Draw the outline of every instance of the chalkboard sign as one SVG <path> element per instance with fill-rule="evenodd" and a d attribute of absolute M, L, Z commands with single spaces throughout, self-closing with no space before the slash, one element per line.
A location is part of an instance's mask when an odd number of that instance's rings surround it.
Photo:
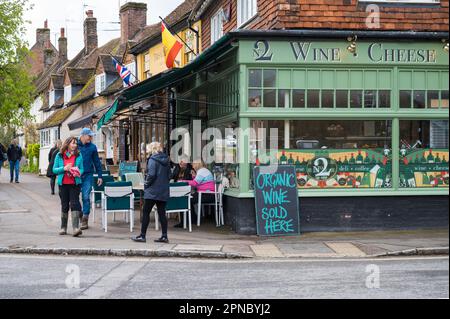
<path fill-rule="evenodd" d="M 137 161 L 135 162 L 124 162 L 120 163 L 119 168 L 119 172 L 120 176 L 122 176 L 129 173 L 136 173 L 138 168 L 138 163 Z"/>
<path fill-rule="evenodd" d="M 296 171 L 294 166 L 286 166 L 259 166 L 254 168 L 254 178 L 256 209 L 257 231 L 259 236 L 271 236 L 294 235 L 300 234 L 299 210 L 299 204 L 297 184 Z"/>

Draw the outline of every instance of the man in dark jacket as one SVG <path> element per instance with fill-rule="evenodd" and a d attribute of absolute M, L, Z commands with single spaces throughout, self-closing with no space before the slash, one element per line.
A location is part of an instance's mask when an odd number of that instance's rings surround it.
<path fill-rule="evenodd" d="M 169 243 L 167 232 L 168 230 L 168 223 L 166 215 L 166 204 L 170 197 L 170 160 L 168 156 L 163 153 L 163 149 L 160 143 L 152 143 L 150 146 L 152 155 L 149 160 L 147 166 L 144 190 L 144 196 L 145 202 L 143 210 L 143 218 L 140 236 L 134 237 L 131 240 L 138 242 L 146 243 L 146 235 L 150 219 L 150 214 L 154 206 L 157 206 L 159 218 L 161 223 L 162 230 L 162 234 L 161 238 L 154 241 L 158 243 Z"/>
<path fill-rule="evenodd" d="M 81 230 L 85 230 L 88 229 L 88 224 L 91 206 L 91 201 L 90 199 L 92 190 L 94 173 L 98 174 L 98 186 L 101 186 L 103 182 L 102 177 L 102 167 L 98 152 L 96 145 L 91 142 L 95 134 L 88 128 L 84 128 L 81 133 L 78 146 L 83 158 L 84 169 L 84 173 L 82 177 L 82 183 L 81 187 L 83 204 L 82 206 L 83 216 L 81 226 Z"/>
<path fill-rule="evenodd" d="M 19 184 L 19 181 L 20 161 L 23 155 L 22 149 L 18 144 L 17 140 L 15 139 L 14 139 L 9 147 L 7 151 L 7 155 L 10 166 L 10 183 L 13 183 L 14 179 L 14 171 L 15 173 L 15 182 Z"/>
<path fill-rule="evenodd" d="M 189 164 L 189 160 L 187 156 L 182 156 L 180 159 L 179 164 L 175 165 L 171 175 L 171 179 L 175 182 L 181 181 L 182 180 L 184 181 L 193 180 L 193 178 L 192 173 L 193 169 L 191 164 Z"/>

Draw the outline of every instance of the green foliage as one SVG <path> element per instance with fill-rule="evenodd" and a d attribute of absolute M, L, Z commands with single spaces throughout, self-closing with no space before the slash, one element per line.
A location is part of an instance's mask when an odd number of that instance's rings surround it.
<path fill-rule="evenodd" d="M 28 160 L 28 164 L 22 167 L 22 172 L 32 173 L 36 173 L 36 175 L 39 171 L 39 159 L 40 145 L 38 144 L 29 144 L 26 150 L 24 150 L 24 154 L 25 156 Z"/>
<path fill-rule="evenodd" d="M 25 31 L 24 12 L 29 9 L 28 0 L 0 0 L 0 101 L 0 127 L 8 125 L 21 125 L 25 119 L 30 118 L 30 111 L 34 89 L 31 79 L 27 71 L 28 66 L 26 62 L 26 58 L 28 54 L 27 45 L 23 40 Z"/>

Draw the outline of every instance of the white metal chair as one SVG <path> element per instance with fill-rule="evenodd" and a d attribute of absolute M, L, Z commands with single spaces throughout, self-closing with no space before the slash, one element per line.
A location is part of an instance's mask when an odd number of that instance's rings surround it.
<path fill-rule="evenodd" d="M 200 227 L 201 222 L 201 218 L 202 208 L 207 206 L 214 207 L 215 213 L 216 227 L 225 226 L 224 220 L 223 205 L 223 195 L 225 189 L 221 181 L 215 181 L 215 192 L 199 192 L 197 212 L 197 226 Z M 202 203 L 202 194 L 213 194 L 215 198 L 214 203 Z"/>
<path fill-rule="evenodd" d="M 108 213 L 113 213 L 113 219 L 115 222 L 115 213 L 125 213 L 125 221 L 130 223 L 130 232 L 133 232 L 134 226 L 134 196 L 131 182 L 119 182 L 117 183 L 109 183 L 105 185 L 105 189 L 102 195 L 103 208 L 102 213 L 102 224 L 105 232 L 108 232 Z"/>
<path fill-rule="evenodd" d="M 186 229 L 189 227 L 189 232 L 192 232 L 192 227 L 191 204 L 191 192 L 192 188 L 186 183 L 175 183 L 170 185 L 170 198 L 166 206 L 166 214 L 179 213 L 183 213 L 184 219 L 183 217 L 184 223 L 183 227 Z M 155 216 L 155 227 L 158 232 L 159 229 L 159 218 L 157 210 L 154 210 Z"/>

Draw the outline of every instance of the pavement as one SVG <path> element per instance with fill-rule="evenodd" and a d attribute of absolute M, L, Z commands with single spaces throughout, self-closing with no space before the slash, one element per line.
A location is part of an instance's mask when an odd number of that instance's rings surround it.
<path fill-rule="evenodd" d="M 234 233 L 230 227 L 217 228 L 212 218 L 203 219 L 201 227 L 193 226 L 193 232 L 172 228 L 177 220 L 169 220 L 169 234 L 170 244 L 155 244 L 150 240 L 158 238 L 160 234 L 155 229 L 153 219 L 150 225 L 147 244 L 134 243 L 130 239 L 131 235 L 138 234 L 140 224 L 137 216 L 135 223 L 136 227 L 134 234 L 130 233 L 128 225 L 119 214 L 116 222 L 110 220 L 107 234 L 101 229 L 100 210 L 97 210 L 95 223 L 91 219 L 90 228 L 79 238 L 58 235 L 60 224 L 60 206 L 59 197 L 50 195 L 49 178 L 28 174 L 22 174 L 20 184 L 10 184 L 7 170 L 3 170 L 0 179 L 0 253 L 30 254 L 78 255 L 126 256 L 131 257 L 169 257 L 232 258 L 281 259 L 312 258 L 363 258 L 388 256 L 435 255 L 448 255 L 449 239 L 448 224 L 443 229 L 429 230 L 365 232 L 357 233 L 309 233 L 298 236 L 267 238 L 255 236 L 242 236 Z"/>

